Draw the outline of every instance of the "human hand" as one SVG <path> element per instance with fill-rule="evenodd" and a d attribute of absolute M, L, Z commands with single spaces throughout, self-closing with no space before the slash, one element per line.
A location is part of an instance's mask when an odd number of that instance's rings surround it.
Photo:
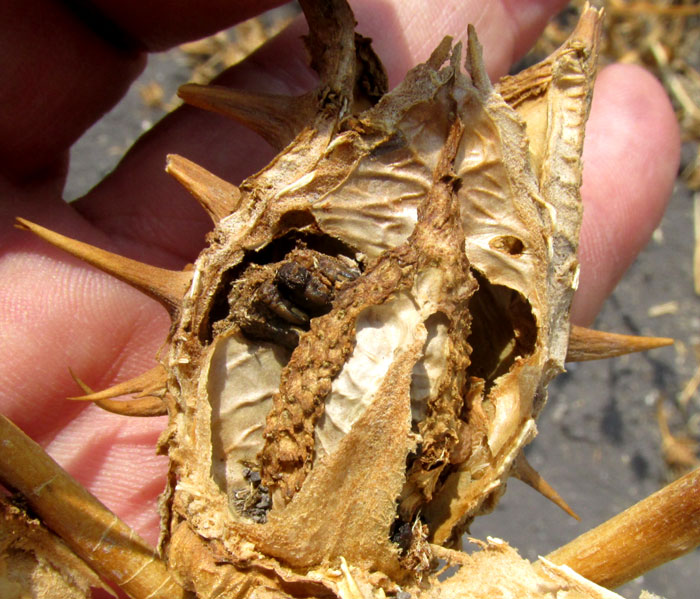
<path fill-rule="evenodd" d="M 93 406 L 63 401 L 78 391 L 68 372 L 69 366 L 93 388 L 100 389 L 149 369 L 170 323 L 161 307 L 129 287 L 12 228 L 15 216 L 26 217 L 67 235 L 154 265 L 177 269 L 194 260 L 211 225 L 201 208 L 162 171 L 166 153 L 179 153 L 234 183 L 264 165 L 274 154 L 257 136 L 222 118 L 185 107 L 165 119 L 137 144 L 111 176 L 82 199 L 68 206 L 61 199 L 68 145 L 121 94 L 142 68 L 143 52 L 122 52 L 70 16 L 58 2 L 35 0 L 36 7 L 14 1 L 3 21 L 11 35 L 0 40 L 1 57 L 23 57 L 22 68 L 7 69 L 0 104 L 7 107 L 0 115 L 2 179 L 0 183 L 0 223 L 2 235 L 0 313 L 4 362 L 0 366 L 0 410 L 41 443 L 74 476 L 153 543 L 158 525 L 155 498 L 163 488 L 166 459 L 154 456 L 154 447 L 164 419 L 131 419 L 106 413 Z M 581 245 L 582 278 L 574 309 L 574 320 L 587 324 L 657 224 L 677 172 L 679 140 L 674 115 L 659 83 L 636 66 L 612 66 L 599 74 L 585 146 L 584 195 L 585 211 Z M 446 32 L 464 40 L 468 22 L 476 24 L 491 78 L 498 78 L 530 45 L 562 1 L 531 0 L 509 3 L 466 2 L 447 10 L 440 3 L 353 1 L 359 31 L 372 38 L 394 86 L 409 68 L 425 59 Z M 119 14 L 120 27 L 145 46 L 159 48 L 205 34 L 253 13 L 260 3 L 245 0 L 218 10 L 221 3 L 209 2 L 175 8 L 171 2 L 138 3 L 99 1 L 105 14 Z M 301 28 L 295 26 L 221 79 L 232 87 L 296 94 L 313 85 L 298 38 Z M 51 29 L 43 32 L 32 17 L 40 9 Z"/>

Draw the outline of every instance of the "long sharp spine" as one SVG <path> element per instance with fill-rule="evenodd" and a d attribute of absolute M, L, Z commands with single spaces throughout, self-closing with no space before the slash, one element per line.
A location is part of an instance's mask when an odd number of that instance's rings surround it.
<path fill-rule="evenodd" d="M 167 411 L 165 403 L 162 398 L 166 390 L 166 372 L 161 364 L 138 376 L 98 392 L 94 392 L 71 371 L 72 377 L 86 395 L 67 398 L 79 401 L 91 401 L 106 411 L 129 416 L 154 416 L 165 415 Z M 113 398 L 128 394 L 135 394 L 135 398 L 128 400 L 114 400 Z"/>
<path fill-rule="evenodd" d="M 571 362 L 602 359 L 619 356 L 624 354 L 644 351 L 674 344 L 674 340 L 670 338 L 623 335 L 594 330 L 572 325 L 570 333 L 568 349 L 566 361 Z"/>
<path fill-rule="evenodd" d="M 17 218 L 18 228 L 30 231 L 49 243 L 77 257 L 137 289 L 155 299 L 165 307 L 173 318 L 178 313 L 182 300 L 190 285 L 193 276 L 191 272 L 168 270 L 143 263 L 107 251 L 62 235 L 21 218 Z"/>
<path fill-rule="evenodd" d="M 559 507 L 569 515 L 577 520 L 581 519 L 571 508 L 561 496 L 529 463 L 522 452 L 516 460 L 512 471 L 512 475 L 528 485 Z"/>
<path fill-rule="evenodd" d="M 288 96 L 249 92 L 213 85 L 186 84 L 179 88 L 178 95 L 188 104 L 229 117 L 256 132 L 278 151 L 287 146 L 304 127 L 307 123 L 312 122 L 316 109 L 315 97 L 307 96 Z"/>
<path fill-rule="evenodd" d="M 238 187 L 216 176 L 202 167 L 181 156 L 173 154 L 168 156 L 167 161 L 166 171 L 174 177 L 185 187 L 207 212 L 216 225 L 223 219 L 231 214 L 239 207 L 241 193 Z"/>

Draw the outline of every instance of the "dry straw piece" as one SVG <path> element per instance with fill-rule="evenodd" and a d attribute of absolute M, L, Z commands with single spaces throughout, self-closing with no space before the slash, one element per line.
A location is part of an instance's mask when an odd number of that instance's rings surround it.
<path fill-rule="evenodd" d="M 545 403 L 548 383 L 571 360 L 601 358 L 666 344 L 671 340 L 623 337 L 569 326 L 569 305 L 578 280 L 577 246 L 581 214 L 581 152 L 596 66 L 602 13 L 587 6 L 572 36 L 545 61 L 493 85 L 485 71 L 476 32 L 470 28 L 466 52 L 448 37 L 390 93 L 383 68 L 367 39 L 355 33 L 353 13 L 343 0 L 321 3 L 301 1 L 311 31 L 305 41 L 320 81 L 316 89 L 295 99 L 193 85 L 182 88 L 183 99 L 250 125 L 281 152 L 268 166 L 235 187 L 179 156 L 169 156 L 168 171 L 204 206 L 215 227 L 194 266 L 179 273 L 141 264 L 70 239 L 19 218 L 18 225 L 119 278 L 163 304 L 173 321 L 162 361 L 145 374 L 110 389 L 82 396 L 114 412 L 145 416 L 167 412 L 170 419 L 159 448 L 170 457 L 170 473 L 161 501 L 162 532 L 156 552 L 71 478 L 7 419 L 0 420 L 0 481 L 25 498 L 4 518 L 11 535 L 19 535 L 31 517 L 17 514 L 25 506 L 45 524 L 46 550 L 23 551 L 20 559 L 52 564 L 59 584 L 72 584 L 78 597 L 96 574 L 134 597 L 399 599 L 450 597 L 617 598 L 600 584 L 615 586 L 699 543 L 697 476 L 667 490 L 532 566 L 503 541 L 491 539 L 470 556 L 456 549 L 471 520 L 494 508 L 510 476 L 520 477 L 572 514 L 565 502 L 526 462 L 521 450 L 536 434 L 535 419 Z M 655 531 L 654 514 L 663 508 L 683 535 L 681 548 L 670 536 L 649 536 L 645 545 L 629 531 Z M 637 544 L 641 550 L 616 563 L 590 567 L 590 550 L 602 543 L 608 553 Z M 5 571 L 14 567 L 18 553 L 2 543 Z M 85 561 L 78 572 L 69 560 L 56 565 L 58 554 Z M 37 591 L 31 571 L 18 585 Z M 129 392 L 135 400 L 115 400 Z"/>

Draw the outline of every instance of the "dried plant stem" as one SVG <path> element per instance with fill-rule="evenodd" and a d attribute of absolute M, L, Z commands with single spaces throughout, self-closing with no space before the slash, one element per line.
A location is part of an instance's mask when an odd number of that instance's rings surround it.
<path fill-rule="evenodd" d="M 86 490 L 45 453 L 42 448 L 28 437 L 6 417 L 0 416 L 0 481 L 11 490 L 21 493 L 46 525 L 63 539 L 69 547 L 103 577 L 118 584 L 131 598 L 178 599 L 188 596 L 169 574 L 163 561 L 158 558 L 154 550 L 129 527 Z"/>
<path fill-rule="evenodd" d="M 604 587 L 615 588 L 664 563 L 678 557 L 700 545 L 700 468 L 677 480 L 604 523 L 582 535 L 546 556 L 547 560 L 562 565 L 567 565 L 583 576 Z"/>

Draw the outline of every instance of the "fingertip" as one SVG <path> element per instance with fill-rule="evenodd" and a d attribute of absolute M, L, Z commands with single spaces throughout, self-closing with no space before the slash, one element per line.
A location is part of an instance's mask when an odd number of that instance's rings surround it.
<path fill-rule="evenodd" d="M 130 51 L 114 46 L 87 28 L 71 11 L 67 4 L 46 0 L 11 0 L 0 7 L 0 20 L 3 24 L 0 39 L 0 68 L 3 78 L 0 88 L 0 137 L 0 173 L 16 183 L 54 176 L 68 157 L 65 153 L 73 142 L 97 119 L 113 106 L 126 92 L 131 81 L 139 75 L 145 66 L 145 56 L 136 50 Z"/>
<path fill-rule="evenodd" d="M 461 2 L 425 2 L 421 0 L 405 0 L 401 1 L 353 0 L 351 4 L 358 23 L 358 32 L 373 39 L 373 47 L 382 60 L 389 76 L 390 88 L 402 80 L 409 69 L 426 60 L 446 35 L 452 36 L 455 41 L 467 41 L 469 24 L 475 25 L 480 42 L 484 48 L 484 58 L 490 77 L 497 78 L 506 74 L 511 65 L 527 51 L 541 33 L 551 16 L 565 4 L 564 0 L 507 0 L 489 3 L 469 0 Z"/>
<path fill-rule="evenodd" d="M 595 317 L 605 299 L 645 244 L 660 221 L 670 196 L 677 173 L 680 156 L 680 133 L 673 109 L 662 85 L 651 73 L 636 65 L 614 64 L 602 70 L 596 82 L 590 118 L 587 125 L 583 156 L 584 167 L 582 192 L 584 208 L 580 247 L 581 283 L 572 307 L 572 320 L 588 325 Z"/>
<path fill-rule="evenodd" d="M 146 2 L 115 0 L 91 0 L 90 4 L 105 18 L 135 39 L 149 51 L 161 51 L 190 40 L 202 38 L 281 5 L 286 0 L 238 0 L 234 2 L 222 2 L 218 0 L 201 0 L 195 3 L 188 0 L 153 0 Z"/>

